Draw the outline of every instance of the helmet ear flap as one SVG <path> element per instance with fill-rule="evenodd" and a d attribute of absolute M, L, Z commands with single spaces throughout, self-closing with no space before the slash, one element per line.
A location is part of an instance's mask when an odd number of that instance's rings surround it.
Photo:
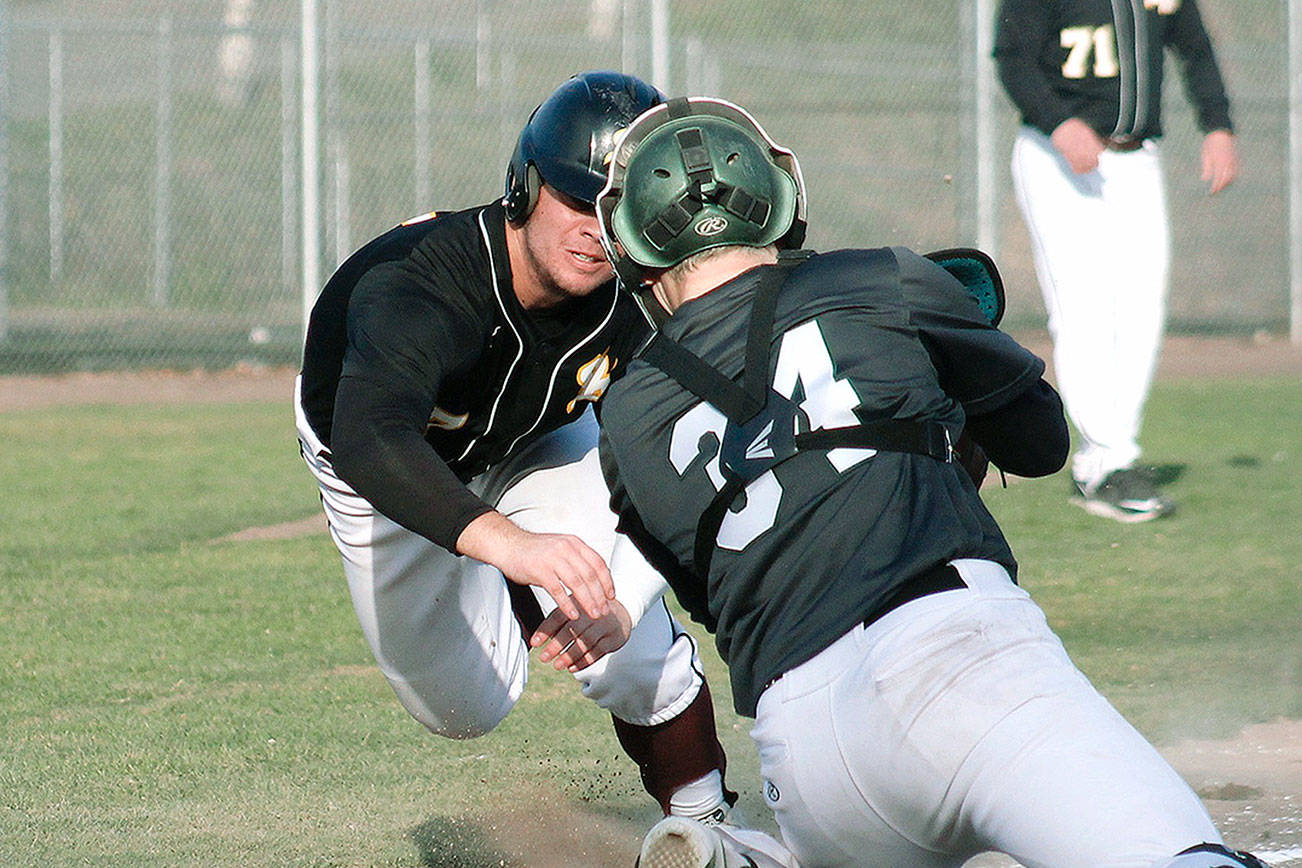
<path fill-rule="evenodd" d="M 529 163 L 526 168 L 526 177 L 525 182 L 527 201 L 524 217 L 527 218 L 532 212 L 537 204 L 542 184 L 541 174 L 533 163 Z"/>
<path fill-rule="evenodd" d="M 517 159 L 513 159 L 508 167 L 506 182 L 506 192 L 503 201 L 507 219 L 514 223 L 520 223 L 526 220 L 536 205 L 541 181 L 538 171 L 532 163 L 524 163 Z"/>
<path fill-rule="evenodd" d="M 508 169 L 506 196 L 503 201 L 507 219 L 514 223 L 522 223 L 527 219 L 537 205 L 542 183 L 541 175 L 534 163 L 528 163 L 523 170 L 523 178 L 517 178 L 518 167 L 513 163 Z"/>

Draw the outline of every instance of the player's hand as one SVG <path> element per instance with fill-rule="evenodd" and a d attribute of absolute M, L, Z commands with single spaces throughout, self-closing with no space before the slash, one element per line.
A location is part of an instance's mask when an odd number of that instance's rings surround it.
<path fill-rule="evenodd" d="M 1085 174 L 1093 171 L 1098 167 L 1099 156 L 1105 148 L 1105 144 L 1100 136 L 1083 120 L 1072 117 L 1061 123 L 1052 133 L 1051 142 L 1068 163 L 1073 172 L 1077 174 Z"/>
<path fill-rule="evenodd" d="M 496 566 L 510 582 L 540 587 L 552 597 L 561 612 L 572 620 L 585 615 L 596 620 L 608 614 L 615 595 L 611 574 L 603 558 L 576 536 L 564 534 L 543 534 L 526 531 L 498 512 L 488 512 L 476 518 L 463 531 L 457 541 L 458 552 Z"/>
<path fill-rule="evenodd" d="M 1239 160 L 1234 136 L 1229 131 L 1221 129 L 1210 132 L 1205 136 L 1201 150 L 1202 180 L 1209 183 L 1209 194 L 1214 195 L 1227 186 L 1236 178 L 1239 172 Z"/>
<path fill-rule="evenodd" d="M 553 611 L 530 638 L 531 647 L 541 649 L 540 662 L 551 663 L 555 669 L 576 672 L 588 667 L 607 654 L 617 650 L 625 644 L 632 630 L 630 617 L 622 604 L 612 600 L 608 614 L 595 619 L 583 615 L 578 618 L 570 618 L 558 609 Z"/>

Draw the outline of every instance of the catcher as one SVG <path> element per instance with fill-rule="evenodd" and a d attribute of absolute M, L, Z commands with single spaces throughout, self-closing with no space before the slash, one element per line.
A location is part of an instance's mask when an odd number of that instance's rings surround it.
<path fill-rule="evenodd" d="M 643 112 L 617 147 L 608 182 L 597 201 L 606 252 L 626 284 L 670 315 L 604 399 L 601 456 L 621 525 L 667 578 L 690 615 L 710 629 L 728 666 L 737 712 L 754 718 L 765 796 L 791 854 L 803 866 L 958 866 L 982 851 L 1000 851 L 1033 868 L 1263 868 L 1254 857 L 1227 849 L 1197 796 L 1157 752 L 1078 672 L 1036 604 L 1016 583 L 1017 562 L 954 447 L 964 430 L 998 467 L 1021 476 L 1043 476 L 1062 468 L 1070 444 L 1061 401 L 1043 378 L 1044 363 L 995 327 L 1003 306 L 997 271 L 976 251 L 951 251 L 929 259 L 899 247 L 798 253 L 805 229 L 805 193 L 795 155 L 775 144 L 744 110 L 717 99 L 679 99 Z M 667 817 L 644 840 L 640 867 L 746 865 L 725 831 Z"/>

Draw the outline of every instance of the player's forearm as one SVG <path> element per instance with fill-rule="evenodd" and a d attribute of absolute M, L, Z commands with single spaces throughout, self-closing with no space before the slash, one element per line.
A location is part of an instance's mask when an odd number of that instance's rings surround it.
<path fill-rule="evenodd" d="M 508 518 L 494 510 L 490 509 L 477 516 L 467 524 L 456 538 L 455 545 L 455 552 L 501 568 L 507 552 L 519 544 L 521 535 L 527 533 Z"/>
<path fill-rule="evenodd" d="M 470 492 L 410 423 L 390 416 L 365 403 L 359 403 L 359 396 L 370 391 L 344 379 L 340 383 L 332 436 L 332 463 L 337 474 L 382 514 L 452 552 L 466 525 L 490 508 Z"/>
<path fill-rule="evenodd" d="M 992 463 L 1006 472 L 1025 477 L 1037 477 L 1052 474 L 1064 466 L 1070 446 L 1069 435 L 1060 397 L 1048 383 L 1041 379 L 1036 385 L 1008 404 L 990 413 L 968 417 L 966 431 L 983 449 Z"/>
<path fill-rule="evenodd" d="M 1195 108 L 1199 130 L 1205 133 L 1217 130 L 1233 131 L 1229 101 L 1217 63 L 1208 44 L 1206 52 L 1186 57 L 1182 70 L 1186 93 L 1190 102 Z"/>
<path fill-rule="evenodd" d="M 1042 73 L 1033 57 L 1022 54 L 1001 54 L 996 55 L 997 72 L 1004 89 L 1026 123 L 1049 135 L 1065 120 L 1072 116 L 1071 106 L 1054 91 L 1049 81 Z"/>
<path fill-rule="evenodd" d="M 1219 129 L 1233 131 L 1229 101 L 1211 40 L 1196 3 L 1186 0 L 1176 12 L 1172 25 L 1169 45 L 1178 56 L 1186 93 L 1197 114 L 1199 129 L 1205 133 Z"/>
<path fill-rule="evenodd" d="M 638 547 L 623 533 L 617 535 L 611 559 L 610 567 L 615 586 L 615 596 L 628 613 L 631 623 L 635 626 L 648 609 L 669 589 L 665 579 L 646 559 Z"/>

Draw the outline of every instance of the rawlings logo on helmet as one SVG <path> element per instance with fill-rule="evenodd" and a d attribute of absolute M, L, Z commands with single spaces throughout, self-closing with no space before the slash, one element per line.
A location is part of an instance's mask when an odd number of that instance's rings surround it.
<path fill-rule="evenodd" d="M 728 220 L 721 216 L 712 216 L 699 221 L 693 229 L 699 235 L 705 237 L 714 236 L 726 230 L 729 225 Z"/>

